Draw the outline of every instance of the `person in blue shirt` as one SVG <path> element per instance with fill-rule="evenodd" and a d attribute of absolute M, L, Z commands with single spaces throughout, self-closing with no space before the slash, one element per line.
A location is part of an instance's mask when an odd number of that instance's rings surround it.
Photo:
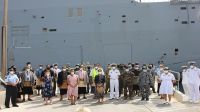
<path fill-rule="evenodd" d="M 19 79 L 15 73 L 14 72 L 14 68 L 10 68 L 9 71 L 8 75 L 5 77 L 6 89 L 6 93 L 5 106 L 6 108 L 10 108 L 9 106 L 10 102 L 10 98 L 13 106 L 14 107 L 18 107 L 18 105 L 16 103 L 17 93 L 16 95 L 17 91 L 17 85 L 19 81 Z"/>

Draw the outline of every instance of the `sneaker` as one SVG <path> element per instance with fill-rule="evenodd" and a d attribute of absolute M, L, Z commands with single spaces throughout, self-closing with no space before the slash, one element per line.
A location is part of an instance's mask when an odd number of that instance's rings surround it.
<path fill-rule="evenodd" d="M 83 99 L 87 99 L 87 97 L 83 97 Z"/>
<path fill-rule="evenodd" d="M 149 101 L 149 98 L 146 98 L 146 101 Z"/>

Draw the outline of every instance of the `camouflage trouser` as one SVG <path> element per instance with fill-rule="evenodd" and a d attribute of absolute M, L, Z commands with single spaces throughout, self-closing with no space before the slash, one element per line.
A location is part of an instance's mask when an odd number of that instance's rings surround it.
<path fill-rule="evenodd" d="M 124 97 L 127 98 L 128 97 L 127 92 L 129 92 L 129 98 L 132 98 L 133 94 L 133 85 L 130 85 L 130 83 L 124 83 Z"/>
<path fill-rule="evenodd" d="M 108 92 L 109 89 L 110 91 L 110 80 L 106 80 L 106 83 L 105 94 L 109 93 Z"/>
<path fill-rule="evenodd" d="M 150 92 L 150 85 L 143 85 L 141 86 L 140 87 L 140 91 L 142 98 L 149 98 Z"/>

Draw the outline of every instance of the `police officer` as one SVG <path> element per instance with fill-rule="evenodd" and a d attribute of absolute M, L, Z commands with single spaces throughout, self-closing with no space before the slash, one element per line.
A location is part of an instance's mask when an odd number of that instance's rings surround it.
<path fill-rule="evenodd" d="M 140 90 L 142 97 L 141 101 L 142 99 L 142 101 L 146 99 L 146 101 L 149 101 L 150 89 L 150 85 L 152 85 L 152 82 L 150 74 L 147 70 L 147 66 L 143 65 L 142 70 L 142 71 L 139 75 L 139 84 Z"/>
<path fill-rule="evenodd" d="M 129 97 L 131 101 L 132 99 L 133 91 L 133 87 L 134 73 L 130 70 L 129 70 L 128 66 L 123 67 L 125 68 L 125 72 L 122 74 L 124 89 L 124 99 L 126 100 L 128 97 L 127 93 L 129 90 Z"/>
<path fill-rule="evenodd" d="M 10 108 L 9 106 L 10 102 L 10 98 L 13 106 L 14 107 L 18 107 L 18 105 L 16 103 L 17 93 L 16 95 L 17 91 L 17 85 L 19 81 L 19 79 L 15 73 L 14 75 L 14 69 L 12 68 L 9 69 L 9 74 L 7 75 L 5 79 L 6 85 L 6 93 L 5 106 L 6 108 Z"/>

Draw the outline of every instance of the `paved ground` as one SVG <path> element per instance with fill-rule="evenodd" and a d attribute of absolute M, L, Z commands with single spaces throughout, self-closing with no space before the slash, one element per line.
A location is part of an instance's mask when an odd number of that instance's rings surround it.
<path fill-rule="evenodd" d="M 117 100 L 108 100 L 108 95 L 105 100 L 106 100 L 104 104 L 98 104 L 96 100 L 92 99 L 92 95 L 87 95 L 88 99 L 84 100 L 79 100 L 75 106 L 71 106 L 69 101 L 65 99 L 64 101 L 59 101 L 59 98 L 53 98 L 53 105 L 45 105 L 43 104 L 43 100 L 40 96 L 34 97 L 33 96 L 34 101 L 28 102 L 28 101 L 24 103 L 19 104 L 20 107 L 16 108 L 17 107 L 12 107 L 8 109 L 4 109 L 0 110 L 2 112 L 67 112 L 71 112 L 75 111 L 78 107 L 84 106 L 89 108 L 94 112 L 181 112 L 200 112 L 200 104 L 193 104 L 186 102 L 182 103 L 178 102 L 174 99 L 170 105 L 164 104 L 163 103 L 156 94 L 152 94 L 149 102 L 142 101 L 141 102 L 139 97 L 135 97 L 134 100 L 121 100 L 123 99 Z"/>

